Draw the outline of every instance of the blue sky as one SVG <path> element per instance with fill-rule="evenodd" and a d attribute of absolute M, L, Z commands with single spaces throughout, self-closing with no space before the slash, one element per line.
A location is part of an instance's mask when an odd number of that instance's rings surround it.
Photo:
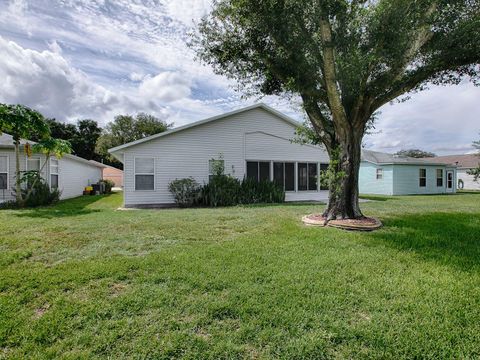
<path fill-rule="evenodd" d="M 251 104 L 259 99 L 242 99 L 240 94 L 234 91 L 234 83 L 213 73 L 211 69 L 199 63 L 186 45 L 188 33 L 210 8 L 211 0 L 31 0 L 0 0 L 0 102 L 22 103 L 40 110 L 43 114 L 64 121 L 73 122 L 81 118 L 94 118 L 103 125 L 119 114 L 143 112 L 151 113 L 177 126 Z M 413 95 L 408 102 L 383 106 L 377 126 L 376 133 L 367 137 L 364 142 L 368 148 L 390 152 L 403 148 L 420 147 L 440 154 L 472 152 L 471 142 L 480 137 L 480 89 L 466 83 L 455 87 L 433 87 L 428 91 Z M 275 97 L 266 97 L 262 101 L 300 120 L 304 116 L 298 103 Z"/>

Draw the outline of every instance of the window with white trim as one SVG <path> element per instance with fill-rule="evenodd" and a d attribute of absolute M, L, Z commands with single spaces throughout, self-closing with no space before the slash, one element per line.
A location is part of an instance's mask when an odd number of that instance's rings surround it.
<path fill-rule="evenodd" d="M 376 171 L 376 179 L 378 180 L 382 180 L 383 178 L 383 168 L 377 168 Z"/>
<path fill-rule="evenodd" d="M 223 175 L 224 173 L 225 167 L 224 160 L 222 159 L 210 159 L 209 162 L 209 181 L 211 180 L 214 175 Z"/>
<path fill-rule="evenodd" d="M 270 179 L 270 162 L 264 161 L 247 161 L 247 178 L 249 178 L 254 180 L 258 182 L 263 181 L 269 181 Z"/>
<path fill-rule="evenodd" d="M 298 181 L 298 191 L 305 191 L 309 190 L 312 191 L 317 190 L 317 174 L 318 168 L 316 163 L 297 163 Z"/>
<path fill-rule="evenodd" d="M 295 164 L 291 162 L 273 162 L 273 177 L 274 181 L 286 191 L 295 191 Z"/>
<path fill-rule="evenodd" d="M 135 191 L 151 191 L 155 190 L 155 158 L 140 157 L 136 157 L 134 161 L 135 163 L 134 169 L 135 187 Z"/>
<path fill-rule="evenodd" d="M 443 169 L 437 169 L 436 171 L 436 175 L 437 187 L 443 187 Z"/>
<path fill-rule="evenodd" d="M 0 156 L 0 190 L 7 190 L 8 188 L 8 157 L 6 156 Z"/>
<path fill-rule="evenodd" d="M 58 189 L 59 179 L 59 160 L 56 158 L 51 158 L 50 161 L 50 187 L 53 189 Z"/>
<path fill-rule="evenodd" d="M 419 186 L 422 187 L 426 187 L 426 170 L 425 168 L 421 168 L 420 170 L 419 168 Z"/>
<path fill-rule="evenodd" d="M 26 168 L 27 171 L 40 171 L 41 166 L 40 163 L 40 158 L 34 157 L 30 158 L 27 158 L 26 165 L 27 165 Z"/>

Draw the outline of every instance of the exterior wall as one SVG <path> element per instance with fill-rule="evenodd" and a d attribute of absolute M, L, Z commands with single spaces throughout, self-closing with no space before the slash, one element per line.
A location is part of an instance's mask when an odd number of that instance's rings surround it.
<path fill-rule="evenodd" d="M 361 194 L 370 194 L 389 195 L 393 195 L 393 165 L 379 165 L 373 164 L 369 162 L 363 161 L 361 163 L 359 175 L 359 190 Z M 376 169 L 383 169 L 383 179 L 376 179 Z"/>
<path fill-rule="evenodd" d="M 123 187 L 123 172 L 122 170 L 107 166 L 103 170 L 103 175 L 102 175 L 104 180 L 110 180 L 114 182 L 115 183 L 115 187 Z"/>
<path fill-rule="evenodd" d="M 124 153 L 124 201 L 126 206 L 164 204 L 172 204 L 174 200 L 168 189 L 168 183 L 177 178 L 192 177 L 200 183 L 208 183 L 209 167 L 209 160 L 213 158 L 218 159 L 222 156 L 225 163 L 225 173 L 242 179 L 246 172 L 246 160 L 263 160 L 268 161 L 275 160 L 328 162 L 328 157 L 322 148 L 304 145 L 293 144 L 289 141 L 295 136 L 295 127 L 291 124 L 265 110 L 256 108 L 181 131 L 127 148 Z M 134 178 L 134 158 L 141 157 L 155 157 L 155 191 L 135 191 Z M 305 195 L 309 192 L 287 193 L 286 198 L 291 201 L 325 199 L 325 192 L 318 191 Z"/>
<path fill-rule="evenodd" d="M 82 195 L 85 186 L 95 183 L 102 179 L 102 168 L 78 161 L 65 157 L 64 157 L 59 160 L 59 188 L 62 192 L 61 197 L 63 199 L 75 197 Z"/>
<path fill-rule="evenodd" d="M 59 189 L 62 190 L 61 198 L 64 199 L 82 195 L 84 187 L 92 183 L 98 182 L 102 177 L 102 168 L 67 157 L 63 157 L 59 162 Z M 4 191 L 0 190 L 0 202 L 5 201 L 14 200 L 15 198 L 13 191 L 15 184 L 15 151 L 12 149 L 0 149 L 0 156 L 8 156 L 9 167 L 8 182 L 8 189 Z M 20 155 L 20 167 L 21 171 L 26 171 L 26 156 L 22 151 Z M 48 163 L 42 172 L 42 177 L 49 182 L 50 180 Z M 45 156 L 33 153 L 32 158 L 40 158 L 41 166 L 43 165 Z"/>
<path fill-rule="evenodd" d="M 457 187 L 458 185 L 458 180 L 462 180 L 464 184 L 464 190 L 480 190 L 480 179 L 479 182 L 475 182 L 473 176 L 467 174 L 467 169 L 458 169 L 457 174 L 458 179 L 456 183 Z"/>
<path fill-rule="evenodd" d="M 393 194 L 396 195 L 423 194 L 443 194 L 447 192 L 447 188 L 446 171 L 451 169 L 454 173 L 453 186 L 452 192 L 456 192 L 456 184 L 457 182 L 455 173 L 455 169 L 440 165 L 404 165 L 396 164 L 393 169 L 393 174 L 394 178 L 393 183 Z M 425 168 L 427 173 L 426 180 L 426 187 L 419 187 L 419 168 Z M 437 187 L 436 180 L 436 169 L 443 169 L 443 187 Z"/>

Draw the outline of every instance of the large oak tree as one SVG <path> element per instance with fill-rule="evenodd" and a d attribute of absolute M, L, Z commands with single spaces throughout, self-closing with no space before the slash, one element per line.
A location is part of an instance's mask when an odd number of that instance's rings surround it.
<path fill-rule="evenodd" d="M 222 0 L 216 0 L 212 11 L 200 24 L 193 45 L 201 59 L 211 65 L 217 73 L 235 79 L 246 94 L 291 94 L 299 96 L 314 130 L 325 146 L 331 158 L 330 197 L 325 214 L 329 219 L 362 217 L 358 202 L 358 177 L 361 153 L 361 142 L 372 114 L 385 104 L 409 92 L 424 90 L 428 84 L 457 84 L 464 79 L 475 81 L 479 79 L 480 31 L 479 0 Z"/>

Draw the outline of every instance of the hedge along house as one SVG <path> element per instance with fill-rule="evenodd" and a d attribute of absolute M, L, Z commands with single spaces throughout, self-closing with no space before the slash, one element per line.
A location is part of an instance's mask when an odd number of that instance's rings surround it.
<path fill-rule="evenodd" d="M 429 159 L 421 159 L 399 156 L 378 152 L 363 150 L 359 178 L 359 189 L 361 194 L 400 195 L 423 194 L 437 194 L 452 193 L 456 192 L 456 167 L 448 163 L 440 163 L 434 162 Z"/>
<path fill-rule="evenodd" d="M 289 117 L 263 104 L 258 104 L 210 118 L 177 128 L 108 150 L 124 165 L 124 207 L 172 205 L 175 201 L 167 186 L 172 180 L 191 177 L 201 184 L 209 181 L 215 162 L 223 162 L 224 173 L 240 179 L 248 177 L 258 180 L 274 180 L 284 188 L 287 201 L 325 201 L 328 197 L 328 191 L 320 187 L 319 178 L 320 170 L 327 168 L 329 159 L 324 149 L 318 146 L 293 143 L 296 129 L 300 124 Z"/>
<path fill-rule="evenodd" d="M 51 187 L 60 189 L 62 199 L 70 198 L 82 195 L 85 186 L 95 183 L 102 179 L 102 173 L 103 165 L 94 163 L 74 155 L 66 154 L 60 160 L 53 156 L 49 158 L 47 164 L 40 174 Z M 12 136 L 4 133 L 0 137 L 0 202 L 14 200 L 15 198 L 13 190 L 16 179 L 15 153 L 14 142 Z M 31 157 L 26 156 L 23 145 L 28 141 L 21 140 L 20 152 L 20 171 L 40 170 L 45 161 L 45 155 L 33 153 Z M 30 141 L 31 144 L 35 143 Z"/>

